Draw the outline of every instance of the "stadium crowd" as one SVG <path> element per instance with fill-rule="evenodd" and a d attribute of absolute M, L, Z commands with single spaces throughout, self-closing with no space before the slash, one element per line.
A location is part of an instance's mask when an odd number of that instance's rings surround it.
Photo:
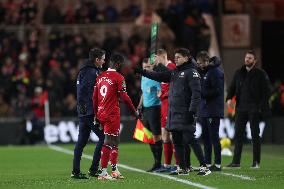
<path fill-rule="evenodd" d="M 201 11 L 191 3 L 180 1 L 173 1 L 169 6 L 164 9 L 154 10 L 152 6 L 147 6 L 146 11 L 142 11 L 141 7 L 135 5 L 130 3 L 127 9 L 117 14 L 116 8 L 109 5 L 101 12 L 94 3 L 94 1 L 81 1 L 78 7 L 73 7 L 67 3 L 66 8 L 75 14 L 63 13 L 59 11 L 55 1 L 49 1 L 43 12 L 41 24 L 35 24 L 34 20 L 39 16 L 37 7 L 38 1 L 32 0 L 16 1 L 9 0 L 0 3 L 0 23 L 4 26 L 22 24 L 30 25 L 30 28 L 23 31 L 21 36 L 17 30 L 11 30 L 1 27 L 0 34 L 0 54 L 1 68 L 0 83 L 1 87 L 0 92 L 0 117 L 23 117 L 31 110 L 39 117 L 43 117 L 44 113 L 43 106 L 48 93 L 50 105 L 51 117 L 68 116 L 72 116 L 76 115 L 76 109 L 75 84 L 79 66 L 81 65 L 90 48 L 97 46 L 102 48 L 107 51 L 108 56 L 113 52 L 119 52 L 124 54 L 128 58 L 129 66 L 124 68 L 123 72 L 126 76 L 128 91 L 135 104 L 138 104 L 138 96 L 140 84 L 139 79 L 135 78 L 132 67 L 141 61 L 148 53 L 148 43 L 136 32 L 131 33 L 130 37 L 125 40 L 120 33 L 122 31 L 113 32 L 105 37 L 101 43 L 97 43 L 88 39 L 86 35 L 79 32 L 70 33 L 66 30 L 58 30 L 54 27 L 48 32 L 41 30 L 42 24 L 51 24 L 57 23 L 64 24 L 84 24 L 100 22 L 119 22 L 128 21 L 135 22 L 138 26 L 152 22 L 152 14 L 155 14 L 157 18 L 172 28 L 175 35 L 175 46 L 186 46 L 190 49 L 198 51 L 201 48 L 207 50 L 209 46 L 210 35 L 207 30 L 209 29 L 201 17 Z M 189 32 L 191 33 L 192 39 L 186 38 L 186 41 L 184 35 Z M 177 29 L 177 21 L 184 30 Z M 184 14 L 187 12 L 192 12 L 192 15 Z M 178 34 L 181 31 L 185 31 L 183 35 Z M 134 18 L 126 21 L 124 18 Z M 44 15 L 53 15 L 52 17 Z M 189 9 L 193 11 L 186 11 Z"/>
<path fill-rule="evenodd" d="M 68 3 L 61 9 L 57 0 L 47 0 L 43 11 L 39 11 L 39 0 L 8 0 L 0 2 L 0 87 L 0 117 L 23 117 L 32 110 L 39 117 L 43 117 L 44 113 L 43 107 L 45 99 L 49 97 L 51 117 L 76 116 L 76 107 L 75 84 L 79 67 L 83 62 L 90 48 L 100 47 L 107 51 L 107 59 L 112 52 L 119 52 L 127 56 L 128 64 L 123 70 L 126 79 L 129 95 L 136 106 L 138 104 L 140 81 L 134 73 L 132 68 L 148 55 L 149 41 L 145 39 L 134 29 L 127 39 L 123 38 L 120 30 L 114 30 L 108 33 L 101 43 L 90 39 L 96 37 L 80 32 L 71 32 L 67 29 L 59 30 L 52 24 L 59 24 L 63 25 L 74 24 L 78 27 L 92 23 L 134 23 L 138 25 L 150 24 L 153 20 L 164 23 L 169 27 L 174 35 L 174 47 L 182 46 L 188 48 L 194 56 L 201 50 L 208 50 L 210 43 L 210 31 L 201 15 L 204 12 L 214 13 L 213 5 L 199 1 L 185 0 L 174 0 L 165 5 L 160 0 L 157 10 L 149 3 L 144 9 L 135 1 L 128 3 L 126 7 L 120 10 L 107 1 L 105 7 L 100 7 L 95 1 L 83 0 L 76 4 Z M 275 98 L 270 101 L 279 110 L 284 109 L 283 103 Z M 50 25 L 51 29 L 47 31 L 41 28 L 45 25 Z M 21 29 L 19 25 L 28 26 L 28 29 Z M 283 96 L 283 90 L 279 89 L 280 94 L 276 97 Z"/>

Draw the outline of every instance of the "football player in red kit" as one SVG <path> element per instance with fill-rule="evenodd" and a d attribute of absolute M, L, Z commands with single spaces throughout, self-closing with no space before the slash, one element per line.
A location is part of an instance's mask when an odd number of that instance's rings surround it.
<path fill-rule="evenodd" d="M 174 150 L 172 142 L 170 135 L 170 132 L 169 132 L 165 129 L 167 120 L 168 110 L 168 98 L 169 84 L 167 83 L 163 83 L 162 81 L 161 86 L 161 97 L 160 95 L 161 103 L 161 119 L 162 135 L 164 154 L 164 167 L 157 171 L 158 172 L 169 172 L 173 171 L 172 167 L 169 165 L 171 165 L 171 161 Z M 176 65 L 169 60 L 168 60 L 167 56 L 167 52 L 163 49 L 158 49 L 156 59 L 156 63 L 160 63 L 167 67 L 168 69 L 172 70 L 176 68 Z M 175 154 L 176 165 L 180 164 L 179 163 L 177 158 Z"/>
<path fill-rule="evenodd" d="M 121 99 L 128 107 L 133 115 L 138 119 L 138 114 L 133 104 L 126 91 L 126 85 L 124 77 L 118 72 L 122 65 L 124 61 L 124 57 L 119 54 L 115 54 L 110 57 L 109 67 L 107 71 L 103 72 L 97 77 L 93 95 L 94 110 L 95 118 L 95 122 L 98 121 L 103 128 L 105 136 L 105 140 L 103 145 L 101 159 L 101 172 L 98 178 L 102 180 L 109 179 L 107 180 L 116 179 L 122 179 L 124 178 L 117 168 L 118 154 L 119 133 L 120 129 L 120 115 L 119 100 Z M 111 176 L 107 172 L 107 166 L 109 161 L 111 162 L 112 170 Z"/>

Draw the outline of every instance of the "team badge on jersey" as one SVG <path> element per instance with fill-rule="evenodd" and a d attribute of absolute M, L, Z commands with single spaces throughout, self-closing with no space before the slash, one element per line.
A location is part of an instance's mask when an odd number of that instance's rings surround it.
<path fill-rule="evenodd" d="M 193 72 L 193 77 L 198 78 L 200 77 L 198 73 L 197 72 Z"/>
<path fill-rule="evenodd" d="M 184 74 L 186 73 L 182 72 L 181 72 L 179 76 L 180 77 L 184 77 Z"/>

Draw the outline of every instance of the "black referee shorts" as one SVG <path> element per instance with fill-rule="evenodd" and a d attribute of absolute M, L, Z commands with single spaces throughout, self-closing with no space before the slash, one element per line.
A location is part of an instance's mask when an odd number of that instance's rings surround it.
<path fill-rule="evenodd" d="M 150 130 L 153 134 L 154 135 L 161 135 L 161 106 L 154 106 L 150 107 L 143 107 L 143 117 L 142 121 L 145 127 Z"/>

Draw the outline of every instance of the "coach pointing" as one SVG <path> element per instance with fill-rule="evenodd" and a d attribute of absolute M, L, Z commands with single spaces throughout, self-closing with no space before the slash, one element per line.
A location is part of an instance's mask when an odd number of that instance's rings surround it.
<path fill-rule="evenodd" d="M 139 72 L 144 76 L 157 81 L 162 82 L 170 82 L 168 101 L 169 99 L 169 104 L 167 124 L 166 129 L 172 133 L 173 141 L 174 145 L 178 158 L 180 161 L 179 165 L 180 169 L 173 173 L 180 175 L 188 174 L 188 171 L 186 167 L 184 146 L 190 144 L 198 159 L 201 167 L 198 175 L 207 175 L 211 173 L 209 169 L 206 166 L 203 153 L 200 145 L 196 139 L 194 134 L 196 129 L 195 126 L 195 115 L 197 111 L 200 101 L 201 97 L 200 90 L 200 77 L 198 73 L 195 68 L 196 64 L 195 60 L 192 58 L 188 49 L 180 48 L 175 53 L 175 61 L 177 68 L 173 70 L 169 70 L 163 65 L 159 64 L 156 69 L 159 67 L 164 67 L 165 71 L 161 72 L 150 71 L 144 70 Z"/>

